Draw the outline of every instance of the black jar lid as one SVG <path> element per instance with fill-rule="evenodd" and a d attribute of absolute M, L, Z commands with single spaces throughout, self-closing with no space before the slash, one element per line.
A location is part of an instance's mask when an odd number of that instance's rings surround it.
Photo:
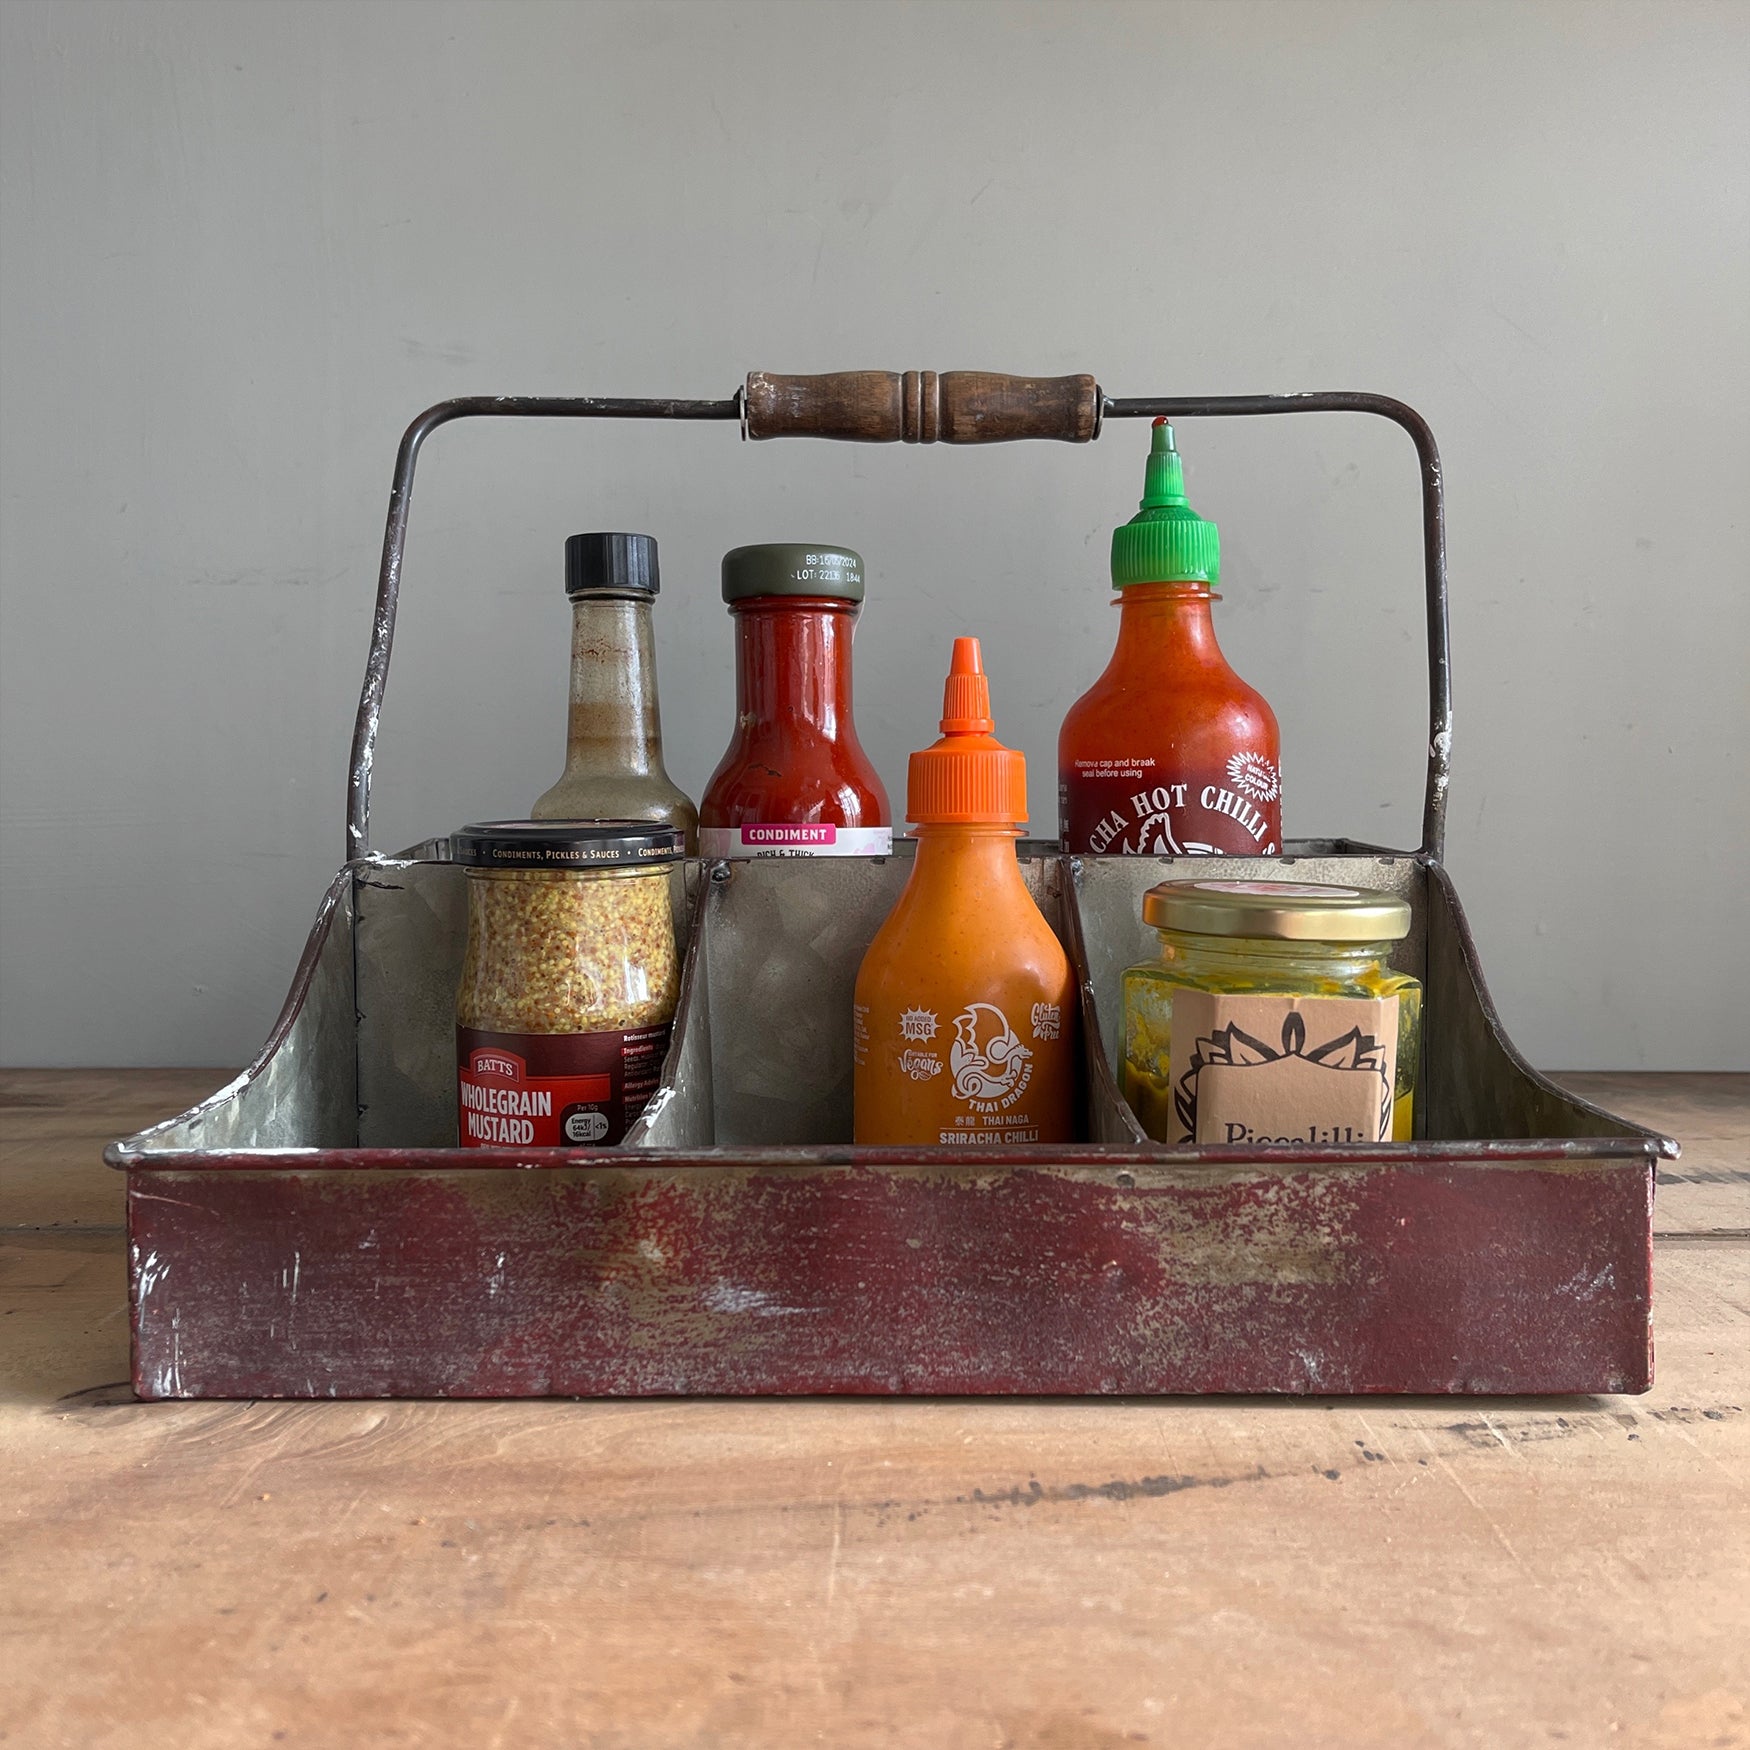
<path fill-rule="evenodd" d="M 565 585 L 567 597 L 600 593 L 656 595 L 660 587 L 656 539 L 648 534 L 615 532 L 590 532 L 571 535 L 565 542 Z"/>
<path fill-rule="evenodd" d="M 685 855 L 685 835 L 681 829 L 640 820 L 516 820 L 473 823 L 451 836 L 451 860 L 469 867 L 499 869 L 564 869 L 607 866 L 655 866 L 679 860 Z"/>
<path fill-rule="evenodd" d="M 722 596 L 726 603 L 769 596 L 807 596 L 836 598 L 858 603 L 864 599 L 863 560 L 854 550 L 836 544 L 787 542 L 744 546 L 729 551 L 722 560 Z"/>

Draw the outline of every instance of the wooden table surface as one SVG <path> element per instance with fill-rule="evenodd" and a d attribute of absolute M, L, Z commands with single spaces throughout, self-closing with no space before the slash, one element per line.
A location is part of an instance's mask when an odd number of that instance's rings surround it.
<path fill-rule="evenodd" d="M 1587 1096 L 1681 1138 L 1685 1157 L 1661 1173 L 1656 1222 L 1657 1385 L 1646 1398 L 1497 1399 L 134 1404 L 128 1393 L 122 1180 L 98 1161 L 101 1143 L 185 1106 L 224 1079 L 215 1071 L 0 1074 L 0 1512 L 0 1741 L 10 1746 L 603 1746 L 1196 1746 L 1750 1746 L 1750 1076 L 1568 1076 Z"/>

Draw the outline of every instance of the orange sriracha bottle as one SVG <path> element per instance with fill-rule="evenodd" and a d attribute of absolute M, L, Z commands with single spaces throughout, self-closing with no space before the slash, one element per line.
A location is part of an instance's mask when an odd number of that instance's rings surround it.
<path fill-rule="evenodd" d="M 907 818 L 916 823 L 917 854 L 907 885 L 864 956 L 856 984 L 854 1015 L 854 1138 L 858 1144 L 974 1147 L 1070 1141 L 1074 1130 L 1076 1015 L 1070 962 L 1021 875 L 1014 844 L 1026 817 L 1025 756 L 996 740 L 978 639 L 961 636 L 954 644 L 938 741 L 909 761 Z"/>

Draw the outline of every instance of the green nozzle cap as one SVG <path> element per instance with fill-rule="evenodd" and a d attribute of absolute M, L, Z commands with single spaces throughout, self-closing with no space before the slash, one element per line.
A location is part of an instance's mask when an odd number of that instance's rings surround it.
<path fill-rule="evenodd" d="M 1144 582 L 1200 581 L 1214 585 L 1220 578 L 1219 532 L 1216 524 L 1199 517 L 1186 501 L 1181 458 L 1177 452 L 1171 427 L 1164 418 L 1155 420 L 1145 478 L 1145 489 L 1138 515 L 1112 532 L 1111 572 L 1114 588 Z"/>

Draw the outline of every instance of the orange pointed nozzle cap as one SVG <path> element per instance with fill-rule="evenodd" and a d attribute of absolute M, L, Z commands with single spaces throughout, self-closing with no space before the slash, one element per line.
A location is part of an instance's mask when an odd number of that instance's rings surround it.
<path fill-rule="evenodd" d="M 994 739 L 988 680 L 983 670 L 979 641 L 972 637 L 957 637 L 945 686 L 940 740 L 911 756 L 908 767 L 907 818 L 919 824 L 1002 825 L 1016 828 L 1026 820 L 1025 757 Z"/>
<path fill-rule="evenodd" d="M 978 638 L 962 636 L 955 638 L 949 673 L 945 682 L 943 712 L 939 727 L 943 734 L 990 734 L 994 728 L 990 707 L 989 683 L 983 669 L 980 644 Z"/>

